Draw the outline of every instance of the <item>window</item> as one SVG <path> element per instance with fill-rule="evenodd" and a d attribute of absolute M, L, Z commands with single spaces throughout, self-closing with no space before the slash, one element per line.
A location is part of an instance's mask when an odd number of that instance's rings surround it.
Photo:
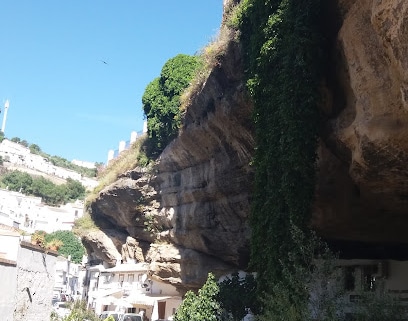
<path fill-rule="evenodd" d="M 347 266 L 345 269 L 345 290 L 350 291 L 354 291 L 355 289 L 355 267 L 353 266 Z"/>
<path fill-rule="evenodd" d="M 363 266 L 363 275 L 362 286 L 364 291 L 368 291 L 372 292 L 376 290 L 376 279 L 375 275 L 378 271 L 378 269 L 377 265 L 371 265 L 367 266 Z"/>
<path fill-rule="evenodd" d="M 128 281 L 127 279 L 128 283 L 133 283 L 134 281 L 134 274 L 129 274 L 128 277 Z"/>
<path fill-rule="evenodd" d="M 344 287 L 346 291 L 352 291 L 361 290 L 367 292 L 374 292 L 376 289 L 376 277 L 378 273 L 378 269 L 377 265 L 362 265 L 360 266 L 349 266 L 345 267 L 344 273 Z"/>
<path fill-rule="evenodd" d="M 119 274 L 119 282 L 122 287 L 124 279 L 124 274 Z"/>

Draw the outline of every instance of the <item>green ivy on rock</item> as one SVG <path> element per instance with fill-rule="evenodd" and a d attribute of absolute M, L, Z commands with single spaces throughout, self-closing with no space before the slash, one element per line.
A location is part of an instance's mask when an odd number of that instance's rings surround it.
<path fill-rule="evenodd" d="M 292 232 L 294 227 L 307 237 L 315 186 L 315 173 L 316 153 L 319 124 L 319 89 L 324 63 L 321 50 L 323 41 L 319 26 L 321 10 L 321 0 L 244 0 L 240 8 L 240 27 L 248 80 L 247 85 L 254 102 L 254 115 L 256 146 L 254 161 L 255 171 L 255 187 L 252 204 L 251 223 L 252 232 L 251 247 L 251 266 L 257 273 L 259 295 L 270 297 L 277 282 L 288 289 L 288 302 L 303 302 L 307 295 L 300 284 L 287 279 L 294 264 L 306 265 L 311 258 L 303 256 L 301 244 L 295 241 Z"/>

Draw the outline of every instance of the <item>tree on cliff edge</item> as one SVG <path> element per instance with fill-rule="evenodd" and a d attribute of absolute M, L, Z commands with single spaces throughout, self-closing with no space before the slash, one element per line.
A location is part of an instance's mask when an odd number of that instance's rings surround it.
<path fill-rule="evenodd" d="M 144 112 L 147 117 L 147 122 L 149 141 L 147 145 L 147 155 L 153 158 L 157 157 L 167 145 L 167 144 L 177 136 L 180 125 L 180 95 L 188 86 L 196 71 L 200 64 L 198 56 L 192 56 L 180 54 L 175 57 L 168 60 L 162 68 L 160 76 L 147 85 L 142 98 L 143 108 Z"/>

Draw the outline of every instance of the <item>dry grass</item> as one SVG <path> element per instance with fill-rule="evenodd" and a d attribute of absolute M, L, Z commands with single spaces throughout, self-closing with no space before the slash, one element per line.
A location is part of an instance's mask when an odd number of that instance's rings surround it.
<path fill-rule="evenodd" d="M 97 230 L 99 229 L 96 225 L 91 216 L 89 213 L 84 213 L 84 215 L 76 220 L 75 219 L 74 225 L 72 230 L 74 234 L 81 237 L 93 230 Z"/>
<path fill-rule="evenodd" d="M 237 6 L 231 6 L 228 10 L 228 15 L 224 17 L 224 21 L 218 33 L 208 45 L 199 52 L 199 56 L 202 62 L 202 66 L 197 71 L 195 76 L 180 98 L 180 111 L 185 112 L 193 97 L 198 93 L 199 93 L 204 84 L 214 67 L 218 66 L 226 53 L 228 45 L 231 41 L 236 41 L 238 38 L 238 32 L 234 27 L 233 19 L 236 19 Z"/>
<path fill-rule="evenodd" d="M 130 147 L 130 148 L 121 152 L 119 156 L 113 160 L 110 161 L 108 165 L 100 174 L 98 178 L 99 183 L 92 192 L 88 195 L 86 199 L 86 203 L 88 204 L 96 200 L 100 192 L 106 187 L 116 181 L 121 174 L 129 170 L 134 169 L 138 165 L 140 157 L 142 156 L 141 148 L 146 138 L 147 137 L 143 137 L 136 140 Z"/>

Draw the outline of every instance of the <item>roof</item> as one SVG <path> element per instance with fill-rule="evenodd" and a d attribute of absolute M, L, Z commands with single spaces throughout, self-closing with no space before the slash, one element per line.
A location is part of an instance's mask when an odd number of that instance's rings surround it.
<path fill-rule="evenodd" d="M 130 264 L 121 264 L 116 266 L 112 268 L 108 268 L 103 272 L 144 272 L 148 271 L 149 267 L 149 265 L 145 263 L 132 263 Z"/>
<path fill-rule="evenodd" d="M 6 236 L 10 236 L 19 237 L 20 235 L 21 234 L 16 231 L 10 230 L 1 229 L 3 228 L 1 226 L 0 229 L 0 235 Z"/>
<path fill-rule="evenodd" d="M 153 306 L 156 301 L 158 302 L 169 299 L 179 299 L 181 302 L 181 298 L 177 296 L 162 296 L 152 295 L 136 294 L 130 296 L 123 300 L 128 303 L 135 305 L 140 305 Z"/>
<path fill-rule="evenodd" d="M 19 230 L 17 228 L 0 223 L 0 234 L 3 235 L 7 235 L 20 236 Z"/>
<path fill-rule="evenodd" d="M 122 292 L 122 289 L 120 288 L 115 288 L 117 289 L 98 290 L 98 291 L 93 293 L 92 296 L 92 297 L 96 298 L 100 298 L 107 297 L 113 294 L 117 293 Z"/>

